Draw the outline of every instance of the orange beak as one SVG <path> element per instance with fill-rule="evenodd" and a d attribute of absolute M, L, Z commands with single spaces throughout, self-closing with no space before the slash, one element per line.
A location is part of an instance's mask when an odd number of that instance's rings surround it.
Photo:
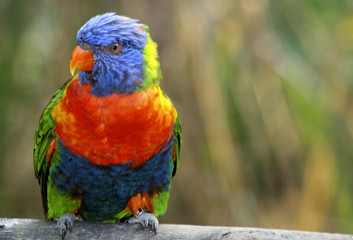
<path fill-rule="evenodd" d="M 71 57 L 70 64 L 70 71 L 73 76 L 76 69 L 78 69 L 82 71 L 92 71 L 93 69 L 94 63 L 94 59 L 93 55 L 90 51 L 86 50 L 83 50 L 78 44 L 74 49 L 74 50 Z"/>

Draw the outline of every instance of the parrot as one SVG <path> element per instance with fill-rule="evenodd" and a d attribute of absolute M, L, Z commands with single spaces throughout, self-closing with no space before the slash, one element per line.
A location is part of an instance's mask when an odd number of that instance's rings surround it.
<path fill-rule="evenodd" d="M 56 221 L 60 236 L 64 239 L 66 234 L 73 229 L 74 221 L 117 222 L 125 222 L 151 228 L 156 235 L 159 224 L 157 217 L 166 212 L 172 178 L 176 173 L 178 167 L 182 140 L 181 123 L 177 112 L 169 97 L 159 88 L 162 76 L 156 43 L 151 39 L 148 26 L 135 19 L 109 12 L 92 17 L 77 32 L 77 43 L 71 55 L 70 64 L 71 79 L 65 82 L 61 88 L 56 91 L 40 117 L 35 133 L 34 150 L 34 171 L 40 185 L 44 212 L 46 219 Z"/>

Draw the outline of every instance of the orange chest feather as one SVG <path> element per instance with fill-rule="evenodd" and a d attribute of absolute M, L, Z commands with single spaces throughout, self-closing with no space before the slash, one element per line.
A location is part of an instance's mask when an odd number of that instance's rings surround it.
<path fill-rule="evenodd" d="M 68 85 L 61 100 L 56 105 L 52 111 L 53 119 L 56 125 L 55 132 L 62 142 L 69 150 L 90 160 L 98 164 L 106 165 L 111 164 L 122 164 L 130 162 L 134 165 L 139 165 L 152 156 L 162 150 L 163 145 L 172 138 L 175 121 L 177 114 L 175 109 L 169 100 L 163 94 L 159 87 L 154 86 L 143 91 L 130 94 L 113 94 L 109 96 L 100 97 L 90 94 L 90 86 L 86 84 L 80 84 L 78 78 Z"/>

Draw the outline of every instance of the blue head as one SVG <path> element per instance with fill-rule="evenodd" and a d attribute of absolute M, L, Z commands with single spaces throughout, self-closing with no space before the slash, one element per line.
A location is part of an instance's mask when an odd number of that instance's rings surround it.
<path fill-rule="evenodd" d="M 154 70 L 159 72 L 159 64 L 157 59 L 156 44 L 150 39 L 147 26 L 140 24 L 137 20 L 122 16 L 117 15 L 114 13 L 106 13 L 94 17 L 81 27 L 77 34 L 78 45 L 75 49 L 71 58 L 70 67 L 73 72 L 75 68 L 82 70 L 79 75 L 80 82 L 91 84 L 93 94 L 103 96 L 115 93 L 127 93 L 136 91 L 140 89 L 145 85 L 146 71 L 148 72 L 151 65 L 150 60 L 158 63 L 157 65 L 153 65 Z M 146 58 L 146 49 L 147 45 L 155 49 L 155 54 Z"/>

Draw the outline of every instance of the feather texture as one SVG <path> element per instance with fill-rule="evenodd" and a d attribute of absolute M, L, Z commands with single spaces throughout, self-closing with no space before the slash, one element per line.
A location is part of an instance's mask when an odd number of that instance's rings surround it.
<path fill-rule="evenodd" d="M 78 78 L 68 85 L 64 93 L 61 101 L 53 108 L 52 112 L 53 118 L 56 124 L 55 131 L 56 135 L 61 139 L 62 144 L 75 154 L 85 157 L 97 164 L 107 165 L 110 164 L 121 164 L 130 163 L 132 165 L 140 165 L 146 160 L 160 151 L 165 144 L 172 138 L 174 125 L 176 117 L 176 111 L 172 104 L 163 94 L 159 87 L 155 86 L 145 90 L 131 94 L 116 94 L 104 97 L 97 97 L 91 94 L 90 85 L 86 84 L 80 84 Z"/>
<path fill-rule="evenodd" d="M 86 44 L 94 61 L 91 72 L 89 67 L 67 82 L 56 92 L 40 118 L 35 135 L 34 160 L 35 173 L 42 190 L 43 204 L 47 219 L 57 219 L 69 213 L 79 215 L 89 221 L 116 221 L 135 214 L 138 209 L 145 209 L 157 216 L 166 212 L 171 179 L 175 175 L 180 156 L 181 140 L 181 125 L 177 112 L 170 100 L 158 86 L 162 76 L 158 59 L 157 46 L 151 39 L 146 26 L 133 19 L 109 13 L 91 18 L 78 32 L 77 40 L 80 45 Z M 117 54 L 109 52 L 112 43 L 123 47 Z"/>

